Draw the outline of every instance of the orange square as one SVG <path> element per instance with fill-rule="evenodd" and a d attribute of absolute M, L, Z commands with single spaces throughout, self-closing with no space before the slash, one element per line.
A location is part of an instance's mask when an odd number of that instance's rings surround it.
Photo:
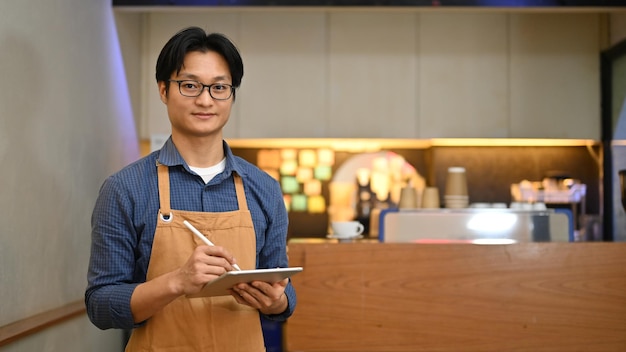
<path fill-rule="evenodd" d="M 322 191 L 322 186 L 320 181 L 318 180 L 313 179 L 304 183 L 304 186 L 303 191 L 305 195 L 310 196 L 316 196 L 321 195 Z"/>
<path fill-rule="evenodd" d="M 276 169 L 280 168 L 280 162 L 281 160 L 280 155 L 280 151 L 276 149 L 272 150 L 265 149 L 257 151 L 257 166 L 262 169 Z"/>

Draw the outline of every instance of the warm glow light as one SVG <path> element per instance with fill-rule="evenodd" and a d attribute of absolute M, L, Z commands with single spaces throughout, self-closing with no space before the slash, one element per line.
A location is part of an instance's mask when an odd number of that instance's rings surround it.
<path fill-rule="evenodd" d="M 320 181 L 318 180 L 309 180 L 303 184 L 303 192 L 308 196 L 321 196 L 322 192 L 322 185 Z"/>
<path fill-rule="evenodd" d="M 468 229 L 482 233 L 499 233 L 511 230 L 517 221 L 517 215 L 509 213 L 488 212 L 486 213 L 478 213 L 471 217 L 467 224 Z"/>
<path fill-rule="evenodd" d="M 583 139 L 557 139 L 491 138 L 448 138 L 426 139 L 394 139 L 324 138 L 276 138 L 272 139 L 228 139 L 227 141 L 232 148 L 279 148 L 327 148 L 334 151 L 357 152 L 374 152 L 389 149 L 427 149 L 433 147 L 461 147 L 465 146 L 492 147 L 497 146 L 501 147 L 532 146 L 540 147 L 569 146 L 584 146 L 591 147 L 599 145 L 598 141 Z M 148 153 L 150 140 L 143 140 L 143 155 Z M 611 145 L 626 145 L 626 141 L 613 141 Z M 292 159 L 296 157 L 296 151 L 291 149 L 288 156 Z M 289 159 L 282 155 L 283 160 Z"/>
<path fill-rule="evenodd" d="M 431 139 L 431 146 L 591 146 L 597 144 L 597 141 L 582 139 L 545 139 L 523 138 L 443 138 L 441 139 Z"/>
<path fill-rule="evenodd" d="M 231 147 L 238 148 L 257 148 L 261 147 L 266 148 L 327 148 L 334 151 L 358 152 L 377 151 L 385 149 L 401 148 L 420 149 L 424 149 L 430 147 L 430 142 L 426 139 L 387 139 L 365 138 L 274 138 L 272 139 L 228 139 L 227 141 Z"/>
<path fill-rule="evenodd" d="M 276 138 L 274 139 L 232 139 L 227 141 L 231 147 L 242 148 L 329 148 L 335 151 L 362 152 L 369 152 L 395 148 L 424 149 L 432 147 L 461 146 L 596 146 L 599 142 L 588 139 L 544 139 L 522 138 L 451 138 L 417 139 L 349 138 Z"/>
<path fill-rule="evenodd" d="M 320 214 L 325 213 L 326 209 L 325 202 L 324 198 L 321 196 L 313 196 L 308 198 L 308 211 L 311 213 L 316 213 Z"/>
<path fill-rule="evenodd" d="M 298 169 L 298 165 L 296 161 L 294 160 L 286 160 L 285 162 L 284 160 L 280 168 L 280 174 L 283 175 L 296 175 L 297 169 Z"/>
<path fill-rule="evenodd" d="M 316 166 L 317 162 L 317 154 L 315 150 L 310 149 L 306 149 L 304 150 L 300 150 L 299 153 L 298 158 L 298 162 L 300 166 L 308 167 L 312 167 Z"/>
<path fill-rule="evenodd" d="M 298 167 L 296 173 L 296 180 L 301 183 L 306 182 L 312 179 L 313 179 L 313 169 L 305 167 Z"/>
<path fill-rule="evenodd" d="M 287 148 L 288 149 L 283 149 L 280 151 L 281 157 L 283 161 L 295 161 L 295 160 L 297 156 L 297 150 L 292 147 L 287 146 L 283 146 L 283 148 Z M 271 146 L 267 146 L 267 148 L 271 148 Z M 257 147 L 259 146 L 257 143 Z"/>
<path fill-rule="evenodd" d="M 335 154 L 333 150 L 329 149 L 319 149 L 317 152 L 318 166 L 330 166 L 334 165 L 335 161 Z"/>
<path fill-rule="evenodd" d="M 281 159 L 280 150 L 274 149 L 262 149 L 257 152 L 257 166 L 260 168 L 279 169 L 280 167 Z"/>

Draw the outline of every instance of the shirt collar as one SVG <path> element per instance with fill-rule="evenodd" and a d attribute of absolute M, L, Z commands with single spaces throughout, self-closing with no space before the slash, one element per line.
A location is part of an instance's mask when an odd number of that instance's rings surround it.
<path fill-rule="evenodd" d="M 157 157 L 158 162 L 169 167 L 181 165 L 189 172 L 191 172 L 188 165 L 179 153 L 170 136 L 161 148 Z M 224 173 L 223 173 L 225 177 L 229 177 L 233 171 L 242 176 L 246 174 L 245 170 L 242 166 L 240 160 L 236 159 L 229 146 L 224 140 L 223 142 L 223 146 L 226 162 Z"/>

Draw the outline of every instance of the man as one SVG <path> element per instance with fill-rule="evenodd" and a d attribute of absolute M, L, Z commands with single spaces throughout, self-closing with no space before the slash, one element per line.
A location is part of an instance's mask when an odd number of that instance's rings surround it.
<path fill-rule="evenodd" d="M 191 27 L 178 32 L 164 46 L 157 61 L 156 78 L 161 99 L 167 108 L 172 131 L 171 136 L 161 149 L 124 168 L 107 179 L 102 186 L 92 217 L 92 245 L 87 288 L 85 295 L 88 314 L 92 322 L 101 329 L 116 328 L 133 329 L 126 351 L 264 351 L 259 312 L 270 319 L 282 321 L 292 314 L 296 304 L 295 292 L 288 279 L 274 284 L 259 282 L 237 285 L 230 296 L 207 298 L 190 298 L 186 296 L 199 292 L 205 284 L 238 265 L 243 269 L 288 267 L 286 252 L 287 215 L 278 183 L 256 167 L 233 154 L 223 138 L 222 130 L 228 120 L 243 73 L 243 64 L 238 49 L 221 34 L 206 34 L 201 28 Z M 182 224 L 186 219 L 216 245 L 207 247 Z"/>

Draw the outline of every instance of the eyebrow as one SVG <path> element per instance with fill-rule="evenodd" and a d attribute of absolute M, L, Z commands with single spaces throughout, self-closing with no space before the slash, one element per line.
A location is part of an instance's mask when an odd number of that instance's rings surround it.
<path fill-rule="evenodd" d="M 181 73 L 179 77 L 184 78 L 196 80 L 200 82 L 200 81 L 199 77 L 193 74 Z M 226 76 L 217 76 L 212 78 L 212 81 L 228 81 L 228 77 Z"/>

